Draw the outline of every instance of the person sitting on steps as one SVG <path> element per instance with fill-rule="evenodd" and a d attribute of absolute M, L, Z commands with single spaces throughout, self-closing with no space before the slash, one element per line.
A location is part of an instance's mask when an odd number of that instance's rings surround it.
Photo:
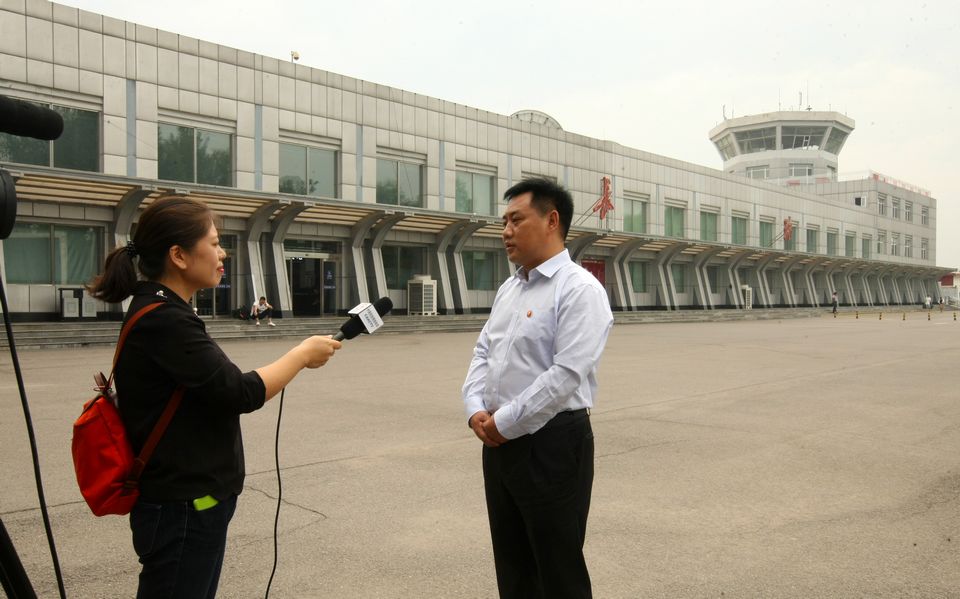
<path fill-rule="evenodd" d="M 266 317 L 269 326 L 276 326 L 272 319 L 273 306 L 269 304 L 264 296 L 261 296 L 258 301 L 253 304 L 250 315 L 254 319 L 256 326 L 260 326 L 260 321 Z"/>

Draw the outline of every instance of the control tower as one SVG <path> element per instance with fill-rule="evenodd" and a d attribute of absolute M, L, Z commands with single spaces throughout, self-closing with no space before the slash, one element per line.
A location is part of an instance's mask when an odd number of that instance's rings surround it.
<path fill-rule="evenodd" d="M 854 120 L 835 111 L 803 111 L 780 111 L 728 119 L 713 128 L 709 134 L 724 161 L 723 168 L 725 172 L 787 185 L 804 185 L 837 181 L 838 156 L 847 138 L 856 126 Z"/>

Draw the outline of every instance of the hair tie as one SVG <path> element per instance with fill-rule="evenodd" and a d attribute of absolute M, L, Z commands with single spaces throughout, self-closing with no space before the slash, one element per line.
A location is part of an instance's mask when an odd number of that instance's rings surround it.
<path fill-rule="evenodd" d="M 138 254 L 136 247 L 133 241 L 128 241 L 127 246 L 126 244 L 125 250 L 127 254 L 131 259 L 137 256 Z"/>

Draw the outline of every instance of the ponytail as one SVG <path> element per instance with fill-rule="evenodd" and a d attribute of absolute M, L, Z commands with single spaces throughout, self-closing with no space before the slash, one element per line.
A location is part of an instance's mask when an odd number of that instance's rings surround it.
<path fill-rule="evenodd" d="M 87 289 L 95 298 L 112 303 L 121 302 L 132 294 L 138 280 L 134 262 L 135 253 L 121 246 L 110 252 L 106 259 L 103 273 L 95 277 L 91 283 L 87 285 Z"/>

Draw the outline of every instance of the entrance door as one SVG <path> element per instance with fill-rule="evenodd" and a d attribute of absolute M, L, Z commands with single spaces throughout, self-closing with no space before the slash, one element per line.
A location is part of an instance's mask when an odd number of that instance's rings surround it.
<path fill-rule="evenodd" d="M 293 316 L 310 316 L 335 315 L 337 310 L 337 261 L 314 258 L 296 257 L 288 260 Z"/>
<path fill-rule="evenodd" d="M 232 281 L 232 260 L 230 254 L 223 259 L 224 274 L 219 284 L 214 288 L 207 288 L 198 290 L 194 297 L 194 305 L 199 316 L 224 316 L 230 314 L 230 300 Z"/>

